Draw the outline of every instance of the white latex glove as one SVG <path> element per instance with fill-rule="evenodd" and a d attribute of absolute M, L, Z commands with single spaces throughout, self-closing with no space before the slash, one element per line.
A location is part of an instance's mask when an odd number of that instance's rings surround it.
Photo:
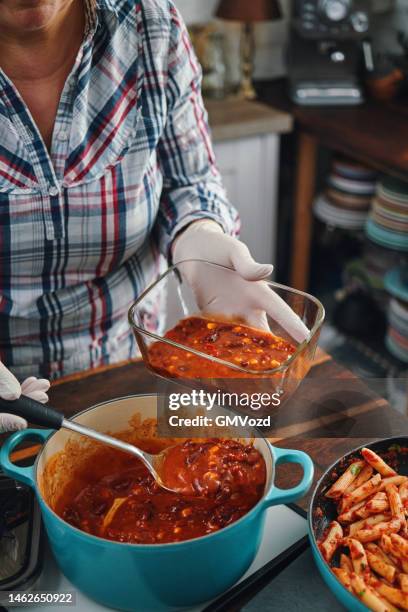
<path fill-rule="evenodd" d="M 209 261 L 235 270 L 239 275 L 234 275 L 221 269 L 206 269 L 198 262 L 190 262 L 182 268 L 187 281 L 192 288 L 199 307 L 204 313 L 242 318 L 251 326 L 269 331 L 266 313 L 277 323 L 296 341 L 300 343 L 309 337 L 310 332 L 300 318 L 277 293 L 273 292 L 263 280 L 272 273 L 274 266 L 255 262 L 245 244 L 236 239 L 225 234 L 220 226 L 212 220 L 203 220 L 192 223 L 174 241 L 172 253 L 175 264 L 185 260 L 193 259 Z"/>
<path fill-rule="evenodd" d="M 12 373 L 0 361 L 0 398 L 7 400 L 16 400 L 23 394 L 33 399 L 45 404 L 48 400 L 47 392 L 50 386 L 49 380 L 44 379 L 38 379 L 34 377 L 29 377 L 20 385 L 18 381 Z M 0 433 L 27 428 L 27 422 L 21 417 L 6 413 L 0 413 Z"/>

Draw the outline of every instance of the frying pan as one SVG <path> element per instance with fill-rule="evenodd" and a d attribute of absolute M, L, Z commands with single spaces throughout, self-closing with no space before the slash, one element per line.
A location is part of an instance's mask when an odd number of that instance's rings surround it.
<path fill-rule="evenodd" d="M 310 503 L 308 517 L 309 535 L 313 556 L 322 577 L 337 599 L 349 610 L 353 612 L 365 612 L 369 609 L 345 588 L 335 576 L 319 550 L 317 542 L 322 538 L 324 533 L 331 522 L 337 519 L 338 513 L 334 501 L 325 497 L 325 493 L 351 462 L 357 459 L 361 459 L 360 450 L 365 447 L 370 448 L 381 456 L 393 449 L 397 460 L 396 465 L 392 465 L 398 473 L 408 476 L 408 436 L 402 436 L 383 439 L 360 446 L 343 456 L 328 468 L 317 484 Z M 330 566 L 338 566 L 338 560 L 339 552 L 333 558 Z"/>

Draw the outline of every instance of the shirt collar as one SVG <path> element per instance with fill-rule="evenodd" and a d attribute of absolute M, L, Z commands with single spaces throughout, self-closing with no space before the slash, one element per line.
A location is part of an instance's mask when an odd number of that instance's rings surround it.
<path fill-rule="evenodd" d="M 117 16 L 118 10 L 117 12 L 116 0 L 85 0 L 86 25 L 85 30 L 85 38 L 91 38 L 95 32 L 98 26 L 99 21 L 98 18 L 98 11 L 106 10 L 112 12 Z"/>
<path fill-rule="evenodd" d="M 97 0 L 96 4 L 98 9 L 104 9 L 112 12 L 116 14 L 117 16 L 118 10 L 116 4 L 117 4 L 116 0 Z"/>

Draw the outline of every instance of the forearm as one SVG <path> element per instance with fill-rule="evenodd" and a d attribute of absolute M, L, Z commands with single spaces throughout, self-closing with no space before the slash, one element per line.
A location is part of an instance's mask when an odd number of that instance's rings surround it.
<path fill-rule="evenodd" d="M 234 235 L 239 231 L 238 214 L 228 201 L 216 164 L 209 131 L 207 114 L 203 102 L 201 92 L 201 71 L 193 50 L 185 27 L 174 6 L 172 12 L 172 34 L 169 46 L 168 78 L 167 83 L 168 115 L 165 129 L 157 150 L 159 164 L 163 177 L 163 186 L 160 209 L 158 215 L 155 229 L 161 251 L 168 255 L 174 238 L 189 224 L 199 219 L 211 219 L 219 224 L 227 234 Z"/>

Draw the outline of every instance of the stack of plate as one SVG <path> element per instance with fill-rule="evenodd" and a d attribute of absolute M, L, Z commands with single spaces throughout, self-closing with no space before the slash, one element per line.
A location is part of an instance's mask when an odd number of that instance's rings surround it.
<path fill-rule="evenodd" d="M 363 261 L 365 270 L 371 287 L 375 289 L 384 290 L 384 279 L 389 270 L 398 266 L 402 263 L 402 258 L 404 255 L 394 250 L 387 249 L 369 240 L 365 240 L 363 252 Z"/>
<path fill-rule="evenodd" d="M 400 180 L 389 177 L 385 177 L 379 181 L 375 197 L 373 199 L 370 217 L 366 225 L 366 234 L 373 241 L 385 247 L 399 251 L 408 251 L 408 183 Z"/>
<path fill-rule="evenodd" d="M 372 198 L 375 192 L 376 184 L 376 173 L 371 169 L 345 158 L 335 157 L 332 163 L 331 170 L 324 193 L 320 194 L 315 202 L 314 209 L 315 214 L 321 221 L 335 227 L 352 230 L 358 230 L 364 228 Z"/>
<path fill-rule="evenodd" d="M 385 278 L 385 287 L 392 296 L 389 303 L 388 320 L 389 326 L 386 339 L 386 345 L 389 351 L 396 357 L 402 361 L 408 363 L 408 284 L 404 282 L 400 269 L 397 268 L 390 271 Z"/>

